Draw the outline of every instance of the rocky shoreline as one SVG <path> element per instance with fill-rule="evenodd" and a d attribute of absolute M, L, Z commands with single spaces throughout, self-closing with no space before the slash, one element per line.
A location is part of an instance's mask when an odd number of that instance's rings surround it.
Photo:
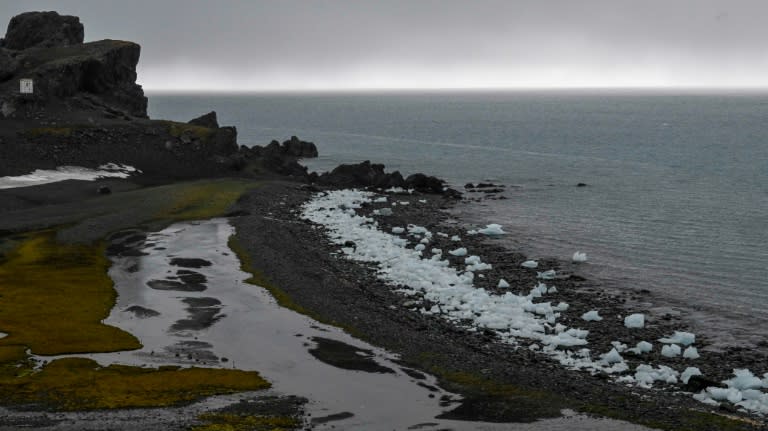
<path fill-rule="evenodd" d="M 403 366 L 438 376 L 442 388 L 465 397 L 461 405 L 442 416 L 446 419 L 525 424 L 539 419 L 561 417 L 566 409 L 666 429 L 715 430 L 721 429 L 752 430 L 768 426 L 764 419 L 739 412 L 728 403 L 712 408 L 693 399 L 691 394 L 731 377 L 732 368 L 748 368 L 768 361 L 752 355 L 708 352 L 703 360 L 695 362 L 706 378 L 693 377 L 686 385 L 649 389 L 615 383 L 607 374 L 571 371 L 531 348 L 515 348 L 487 329 L 472 330 L 449 323 L 439 315 L 419 312 L 438 305 L 399 294 L 377 277 L 375 266 L 345 259 L 340 246 L 330 242 L 323 228 L 302 218 L 301 207 L 317 193 L 346 188 L 412 190 L 388 193 L 398 202 L 397 211 L 380 212 L 390 203 L 365 205 L 358 213 L 370 216 L 378 210 L 379 227 L 387 231 L 412 224 L 445 234 L 434 237 L 430 246 L 446 250 L 456 246 L 451 237 L 461 236 L 461 245 L 493 266 L 475 285 L 494 294 L 527 292 L 539 282 L 536 271 L 520 267 L 527 257 L 498 245 L 491 237 L 465 235 L 470 228 L 452 214 L 451 208 L 484 199 L 498 199 L 504 185 L 484 184 L 467 188 L 480 197 L 464 198 L 438 178 L 418 173 L 406 177 L 369 161 L 341 166 L 325 174 L 308 173 L 298 160 L 317 156 L 317 146 L 296 137 L 250 148 L 238 146 L 236 128 L 219 126 L 215 111 L 185 123 L 147 119 L 145 98 L 134 74 L 140 48 L 131 42 L 107 41 L 84 43 L 82 27 L 76 17 L 63 17 L 54 13 L 30 13 L 14 18 L 0 47 L 0 176 L 25 174 L 37 169 L 73 165 L 89 168 L 110 162 L 134 166 L 142 172 L 127 179 L 100 180 L 96 183 L 73 181 L 0 191 L 0 255 L 5 259 L 25 234 L 44 229 L 57 229 L 55 238 L 63 244 L 94 244 L 128 228 L 145 233 L 177 221 L 226 216 L 236 228 L 235 241 L 261 283 L 267 285 L 281 304 L 338 327 L 363 340 L 399 355 Z M 673 316 L 660 316 L 640 330 L 631 330 L 616 320 L 609 324 L 584 321 L 582 314 L 597 309 L 605 316 L 626 315 L 646 292 L 610 292 L 579 275 L 577 264 L 540 259 L 538 271 L 556 269 L 557 299 L 570 305 L 561 315 L 561 323 L 589 330 L 590 345 L 597 352 L 608 352 L 617 340 L 633 345 L 642 339 L 654 341 L 686 328 Z M 681 358 L 662 358 L 659 349 L 641 359 L 625 355 L 631 367 L 652 359 L 682 369 L 692 363 Z M 31 414 L 27 420 L 0 416 L 0 427 L 43 426 L 40 417 Z M 38 90 L 32 95 L 18 95 L 19 78 L 34 77 Z M 300 402 L 286 397 L 289 415 L 300 416 Z M 172 415 L 179 422 L 162 425 L 186 429 L 194 424 Z M 244 400 L 248 411 L 264 410 L 262 402 Z M 118 421 L 103 426 L 125 430 L 136 425 Z M 463 265 L 463 257 L 447 257 L 452 266 Z M 510 286 L 501 288 L 495 281 L 503 278 Z M 32 28 L 46 28 L 42 38 Z M 115 245 L 108 253 L 122 251 Z"/>

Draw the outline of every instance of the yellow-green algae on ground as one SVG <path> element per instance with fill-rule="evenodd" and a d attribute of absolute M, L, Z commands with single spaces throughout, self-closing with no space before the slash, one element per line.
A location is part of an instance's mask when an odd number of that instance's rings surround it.
<path fill-rule="evenodd" d="M 278 416 L 267 416 L 243 415 L 224 413 L 209 413 L 198 416 L 200 420 L 208 423 L 192 428 L 193 431 L 284 431 L 296 429 L 301 426 L 301 422 L 297 418 Z"/>
<path fill-rule="evenodd" d="M 7 255 L 0 266 L 0 331 L 6 332 L 8 336 L 0 340 L 0 347 L 25 346 L 37 355 L 53 355 L 90 352 L 111 352 L 141 348 L 140 343 L 135 337 L 117 328 L 102 324 L 101 320 L 107 317 L 116 300 L 116 295 L 112 281 L 108 276 L 109 260 L 105 257 L 103 245 L 68 245 L 56 243 L 54 231 L 46 231 L 29 235 L 18 247 Z"/>
<path fill-rule="evenodd" d="M 225 369 L 162 367 L 155 369 L 120 365 L 100 366 L 90 359 L 78 358 L 67 358 L 54 361 L 40 371 L 20 377 L 0 374 L 0 399 L 15 404 L 32 404 L 41 403 L 63 410 L 104 409 L 171 406 L 212 395 L 268 388 L 270 384 L 253 372 Z"/>
<path fill-rule="evenodd" d="M 258 186 L 260 184 L 252 181 L 227 179 L 216 181 L 189 183 L 174 187 L 171 201 L 155 215 L 157 220 L 175 222 L 193 220 L 202 220 L 224 215 L 243 193 Z"/>
<path fill-rule="evenodd" d="M 57 242 L 55 230 L 28 234 L 0 257 L 0 331 L 10 334 L 0 340 L 0 404 L 34 404 L 64 410 L 146 407 L 160 407 L 189 402 L 212 395 L 264 389 L 270 386 L 257 372 L 226 369 L 162 367 L 158 369 L 113 365 L 104 367 L 89 359 L 69 358 L 56 360 L 37 370 L 26 352 L 29 348 L 32 354 L 47 355 L 108 352 L 136 349 L 142 347 L 135 337 L 119 329 L 101 323 L 115 304 L 116 294 L 107 272 L 110 262 L 105 256 L 103 244 L 64 244 Z M 230 180 L 186 185 L 158 216 L 155 221 L 169 222 L 222 215 L 235 200 L 254 183 Z"/>

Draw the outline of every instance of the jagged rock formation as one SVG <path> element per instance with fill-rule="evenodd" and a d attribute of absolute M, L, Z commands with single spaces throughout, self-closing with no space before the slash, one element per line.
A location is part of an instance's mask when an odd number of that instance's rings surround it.
<path fill-rule="evenodd" d="M 9 23 L 5 38 L 0 39 L 0 47 L 13 50 L 24 50 L 30 48 L 48 48 L 74 45 L 83 43 L 84 37 L 84 28 L 77 17 L 60 15 L 56 12 L 27 12 L 12 18 Z"/>
<path fill-rule="evenodd" d="M 4 118 L 66 118 L 78 111 L 91 110 L 106 118 L 146 118 L 147 100 L 141 87 L 136 84 L 136 68 L 140 54 L 140 46 L 131 42 L 109 40 L 87 43 L 83 43 L 83 26 L 76 17 L 61 16 L 55 12 L 28 12 L 15 17 L 11 20 L 0 50 L 0 113 Z M 25 77 L 34 81 L 34 94 L 20 94 L 19 81 Z"/>

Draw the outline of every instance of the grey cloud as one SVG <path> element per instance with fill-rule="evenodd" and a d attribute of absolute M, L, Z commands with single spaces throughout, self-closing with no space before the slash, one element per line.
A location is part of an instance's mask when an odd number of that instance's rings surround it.
<path fill-rule="evenodd" d="M 86 27 L 86 39 L 121 38 L 143 44 L 140 79 L 146 86 L 226 86 L 230 83 L 251 88 L 326 86 L 389 86 L 452 85 L 546 85 L 549 78 L 554 85 L 659 83 L 677 85 L 768 85 L 768 28 L 761 22 L 768 13 L 768 3 L 761 1 L 687 0 L 669 1 L 587 0 L 513 1 L 509 0 L 441 1 L 282 0 L 266 1 L 139 0 L 133 1 L 69 0 L 49 1 L 27 0 L 0 4 L 0 20 L 25 10 L 54 10 L 80 16 Z"/>

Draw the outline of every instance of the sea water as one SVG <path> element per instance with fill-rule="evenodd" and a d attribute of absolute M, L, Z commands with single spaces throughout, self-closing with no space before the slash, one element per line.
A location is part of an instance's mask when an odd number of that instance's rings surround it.
<path fill-rule="evenodd" d="M 500 223 L 508 233 L 502 241 L 532 257 L 552 256 L 568 260 L 576 250 L 588 253 L 589 259 L 578 271 L 611 288 L 651 290 L 653 306 L 670 306 L 680 311 L 696 331 L 709 336 L 718 344 L 752 344 L 765 339 L 763 332 L 768 320 L 768 93 L 735 92 L 611 91 L 571 91 L 254 94 L 149 94 L 151 117 L 186 121 L 215 108 L 221 124 L 237 126 L 241 145 L 263 145 L 295 135 L 316 143 L 321 157 L 305 162 L 313 170 L 323 171 L 338 164 L 369 159 L 406 174 L 424 172 L 442 177 L 461 190 L 464 183 L 488 180 L 506 185 L 506 199 L 459 207 L 462 217 L 477 224 Z"/>

